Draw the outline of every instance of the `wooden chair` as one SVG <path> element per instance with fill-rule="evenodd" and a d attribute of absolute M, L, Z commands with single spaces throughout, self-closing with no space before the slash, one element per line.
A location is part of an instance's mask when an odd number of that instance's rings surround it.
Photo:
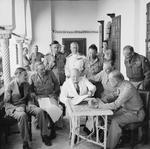
<path fill-rule="evenodd" d="M 125 127 L 124 125 L 123 132 L 128 131 L 130 131 L 130 138 L 131 136 L 130 142 L 131 140 L 130 144 L 132 148 L 132 149 L 136 146 L 135 145 L 139 143 L 139 141 L 145 143 L 143 144 L 147 144 L 149 139 L 149 114 L 150 110 L 149 112 L 150 106 L 150 91 L 138 90 L 144 105 L 145 117 L 143 121 L 141 122 L 137 122 L 129 124 L 128 123 Z M 142 136 L 141 140 L 137 140 L 135 143 L 135 132 L 137 132 L 138 133 L 138 137 L 139 135 L 139 128 L 142 128 Z"/>

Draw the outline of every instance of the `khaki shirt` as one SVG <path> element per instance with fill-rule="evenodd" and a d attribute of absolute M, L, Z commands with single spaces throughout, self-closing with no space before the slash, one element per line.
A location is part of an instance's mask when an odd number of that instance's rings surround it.
<path fill-rule="evenodd" d="M 46 71 L 45 75 L 44 75 L 42 79 L 41 77 L 38 73 L 34 73 L 33 76 L 32 74 L 29 80 L 30 83 L 32 87 L 32 92 L 33 92 L 37 93 L 35 94 L 39 96 L 40 95 L 42 95 L 46 97 L 52 94 L 58 94 L 60 90 L 58 81 L 55 76 L 53 72 L 51 71 Z"/>
<path fill-rule="evenodd" d="M 137 53 L 134 53 L 133 57 L 129 60 L 130 59 L 125 59 L 125 63 L 127 76 L 128 77 L 130 81 L 134 82 L 138 82 L 142 81 L 142 84 L 145 89 L 150 89 L 150 64 L 149 60 L 145 57 Z"/>
<path fill-rule="evenodd" d="M 107 96 L 115 96 L 116 94 L 116 89 L 113 87 L 111 85 L 109 81 L 109 76 L 108 78 L 109 74 L 108 74 L 103 70 L 102 71 L 95 75 L 89 78 L 91 80 L 97 82 L 101 82 L 103 86 L 104 92 L 103 90 L 102 97 Z"/>
<path fill-rule="evenodd" d="M 117 88 L 118 92 L 118 97 L 115 101 L 111 103 L 103 104 L 102 107 L 106 109 L 110 109 L 114 110 L 120 107 L 121 107 L 125 110 L 130 111 L 138 111 L 143 107 L 143 103 L 138 92 L 134 86 L 128 81 L 124 80 Z"/>
<path fill-rule="evenodd" d="M 86 60 L 85 71 L 85 75 L 86 73 L 87 78 L 92 77 L 92 76 L 97 74 L 98 73 L 103 69 L 103 65 L 99 58 L 98 57 L 93 61 L 89 59 Z"/>

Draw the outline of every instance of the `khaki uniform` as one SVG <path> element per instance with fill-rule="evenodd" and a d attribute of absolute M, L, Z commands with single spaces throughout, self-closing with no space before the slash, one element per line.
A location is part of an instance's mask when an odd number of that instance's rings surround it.
<path fill-rule="evenodd" d="M 55 56 L 50 53 L 46 55 L 45 54 L 44 60 L 44 64 L 47 70 L 52 70 L 54 73 L 60 84 L 61 86 L 65 80 L 65 73 L 64 69 L 66 61 L 66 54 L 64 53 L 60 53 L 60 52 Z"/>
<path fill-rule="evenodd" d="M 140 84 L 141 84 L 143 89 L 150 89 L 150 64 L 149 60 L 145 57 L 137 53 L 134 53 L 133 57 L 129 60 L 125 59 L 125 63 L 127 76 L 129 79 L 135 86 L 136 87 Z"/>
<path fill-rule="evenodd" d="M 35 69 L 35 63 L 37 62 L 41 62 L 42 60 L 43 57 L 44 59 L 44 55 L 42 53 L 38 52 L 36 53 L 38 54 L 32 53 L 30 57 L 31 66 L 31 70 L 34 71 Z"/>
<path fill-rule="evenodd" d="M 92 61 L 89 59 L 86 60 L 85 71 L 85 75 L 86 73 L 87 78 L 92 77 L 92 76 L 97 74 L 98 73 L 103 69 L 103 65 L 99 58 L 98 57 L 93 61 Z"/>
<path fill-rule="evenodd" d="M 111 124 L 108 133 L 108 146 L 110 149 L 114 149 L 118 142 L 122 132 L 122 130 L 121 128 L 127 124 L 135 122 L 138 122 L 143 120 L 145 115 L 143 108 L 143 104 L 139 94 L 135 87 L 128 81 L 124 81 L 118 86 L 117 91 L 118 89 L 118 97 L 114 102 L 110 103 L 104 104 L 102 108 L 107 109 L 116 110 L 119 108 L 120 108 L 119 110 L 115 112 L 112 118 Z"/>
<path fill-rule="evenodd" d="M 12 117 L 18 121 L 18 124 L 23 141 L 25 142 L 29 141 L 28 123 L 28 118 L 27 114 L 30 114 L 35 116 L 37 120 L 38 124 L 39 127 L 41 131 L 41 135 L 46 135 L 48 136 L 50 132 L 49 131 L 47 125 L 48 125 L 46 120 L 45 118 L 44 111 L 38 107 L 32 104 L 30 99 L 31 99 L 30 95 L 29 84 L 27 83 L 23 83 L 23 89 L 24 95 L 25 96 L 21 97 L 21 93 L 20 93 L 17 81 L 14 79 L 8 86 L 8 87 L 5 92 L 5 98 L 4 96 L 6 114 L 7 115 Z M 21 107 L 24 108 L 24 111 L 21 112 L 16 110 L 17 107 Z"/>
<path fill-rule="evenodd" d="M 70 77 L 70 71 L 74 68 L 78 69 L 81 73 L 84 73 L 85 67 L 85 56 L 79 55 L 81 54 L 73 55 L 71 54 L 67 57 L 66 62 L 65 69 L 65 73 L 66 77 Z"/>
<path fill-rule="evenodd" d="M 113 87 L 111 85 L 109 81 L 109 74 L 106 73 L 105 70 L 102 70 L 102 71 L 90 78 L 88 79 L 92 79 L 90 80 L 97 82 L 101 82 L 101 83 L 103 87 L 103 92 L 101 92 L 101 96 L 102 98 L 106 96 L 108 97 L 106 98 L 115 98 L 116 96 L 116 89 Z M 106 101 L 105 101 L 103 102 L 108 102 Z"/>
<path fill-rule="evenodd" d="M 88 79 L 93 78 L 93 76 L 100 72 L 103 68 L 103 65 L 101 60 L 97 57 L 93 62 L 92 60 L 88 58 L 86 59 L 85 70 L 84 72 L 86 76 Z M 101 97 L 101 92 L 102 94 L 103 88 L 101 82 L 96 82 L 92 80 L 92 82 L 96 87 L 96 91 L 94 97 L 99 98 Z"/>
<path fill-rule="evenodd" d="M 29 81 L 32 87 L 32 91 L 34 91 L 35 92 L 37 96 L 43 96 L 48 97 L 50 95 L 55 95 L 57 94 L 58 96 L 60 89 L 58 81 L 55 76 L 53 72 L 51 71 L 46 71 L 46 72 L 43 78 L 42 79 L 38 73 L 34 73 L 29 79 Z"/>

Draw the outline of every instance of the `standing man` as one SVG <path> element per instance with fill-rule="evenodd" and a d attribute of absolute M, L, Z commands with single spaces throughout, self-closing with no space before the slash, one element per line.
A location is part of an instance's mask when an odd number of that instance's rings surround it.
<path fill-rule="evenodd" d="M 44 59 L 44 63 L 46 70 L 52 70 L 54 73 L 60 84 L 61 86 L 65 80 L 65 73 L 64 68 L 66 61 L 66 55 L 64 53 L 60 52 L 60 45 L 58 41 L 53 41 L 50 46 L 51 50 L 51 52 L 45 55 Z"/>
<path fill-rule="evenodd" d="M 143 108 L 143 104 L 139 94 L 135 87 L 128 81 L 124 80 L 124 78 L 122 74 L 118 71 L 117 70 L 112 72 L 109 75 L 109 80 L 112 87 L 117 88 L 118 92 L 118 98 L 114 101 L 110 103 L 106 103 L 104 104 L 101 102 L 100 101 L 99 108 L 104 109 L 116 110 L 113 115 L 110 127 L 108 131 L 108 148 L 111 149 L 115 149 L 116 146 L 122 133 L 122 127 L 123 127 L 127 124 L 135 122 L 139 122 L 143 120 L 145 115 Z"/>
<path fill-rule="evenodd" d="M 132 46 L 127 45 L 127 46 L 124 47 L 123 51 L 124 57 L 125 55 L 125 60 L 126 72 L 127 76 L 134 86 L 137 88 L 149 90 L 150 88 L 150 64 L 149 60 L 145 57 L 139 54 L 134 52 L 134 50 Z"/>
<path fill-rule="evenodd" d="M 87 77 L 87 78 L 92 77 L 92 76 L 97 74 L 98 73 L 103 69 L 103 65 L 101 60 L 98 58 L 97 53 L 97 48 L 95 44 L 93 44 L 89 46 L 88 53 L 88 59 L 87 57 L 85 68 L 86 66 L 85 71 L 85 73 Z"/>
<path fill-rule="evenodd" d="M 4 98 L 6 115 L 12 117 L 18 121 L 18 124 L 23 142 L 23 149 L 29 149 L 29 143 L 28 145 L 29 139 L 28 122 L 28 118 L 27 114 L 30 114 L 35 116 L 38 122 L 38 125 L 41 131 L 41 133 L 42 141 L 46 144 L 44 145 L 50 146 L 51 144 L 50 140 L 49 139 L 49 135 L 48 124 L 45 118 L 45 115 L 43 110 L 38 107 L 34 105 L 33 105 L 30 94 L 30 86 L 27 81 L 27 73 L 25 69 L 21 67 L 20 67 L 16 69 L 15 74 L 15 79 L 12 80 L 8 86 L 5 92 L 5 96 Z"/>
<path fill-rule="evenodd" d="M 84 75 L 85 65 L 85 56 L 80 55 L 79 52 L 79 46 L 77 42 L 72 42 L 70 45 L 71 53 L 67 58 L 65 68 L 65 74 L 67 78 L 69 78 L 71 73 L 71 70 L 74 68 L 78 69 L 82 75 Z"/>
<path fill-rule="evenodd" d="M 88 52 L 88 56 L 86 61 L 85 70 L 85 74 L 88 79 L 92 78 L 97 74 L 103 69 L 103 65 L 102 61 L 98 58 L 97 53 L 97 48 L 95 44 L 93 44 L 89 46 Z M 95 93 L 95 97 L 100 97 L 100 95 L 102 91 L 102 86 L 100 81 L 96 81 L 92 80 L 92 82 L 96 87 L 97 89 Z"/>
<path fill-rule="evenodd" d="M 31 66 L 31 70 L 34 71 L 35 69 L 35 63 L 37 62 L 41 62 L 42 60 L 43 57 L 44 59 L 44 55 L 40 52 L 38 50 L 38 45 L 35 45 L 33 48 L 33 52 L 30 56 Z"/>
<path fill-rule="evenodd" d="M 24 48 L 23 49 L 23 66 L 26 68 L 30 68 L 30 61 L 28 57 L 28 48 L 26 47 Z"/>

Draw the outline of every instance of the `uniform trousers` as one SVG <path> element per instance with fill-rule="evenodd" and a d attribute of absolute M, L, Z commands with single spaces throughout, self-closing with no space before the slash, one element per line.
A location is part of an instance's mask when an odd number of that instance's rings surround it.
<path fill-rule="evenodd" d="M 108 145 L 107 147 L 111 149 L 114 149 L 119 141 L 120 138 L 122 133 L 122 127 L 126 125 L 127 124 L 135 122 L 139 122 L 143 120 L 145 115 L 144 110 L 142 109 L 137 112 L 129 111 L 125 110 L 122 108 L 116 112 L 112 117 L 110 126 L 108 132 L 108 136 L 107 145 Z"/>
<path fill-rule="evenodd" d="M 9 117 L 10 116 L 18 121 L 18 125 L 21 135 L 21 136 L 23 140 L 23 142 L 27 142 L 29 141 L 28 120 L 28 115 L 32 115 L 35 116 L 38 122 L 38 125 L 40 129 L 41 133 L 42 136 L 47 135 L 48 137 L 49 133 L 49 132 L 47 124 L 47 119 L 46 119 L 44 111 L 38 107 L 34 105 L 28 105 L 30 106 L 26 106 L 25 112 L 14 111 L 13 113 L 9 113 Z"/>

